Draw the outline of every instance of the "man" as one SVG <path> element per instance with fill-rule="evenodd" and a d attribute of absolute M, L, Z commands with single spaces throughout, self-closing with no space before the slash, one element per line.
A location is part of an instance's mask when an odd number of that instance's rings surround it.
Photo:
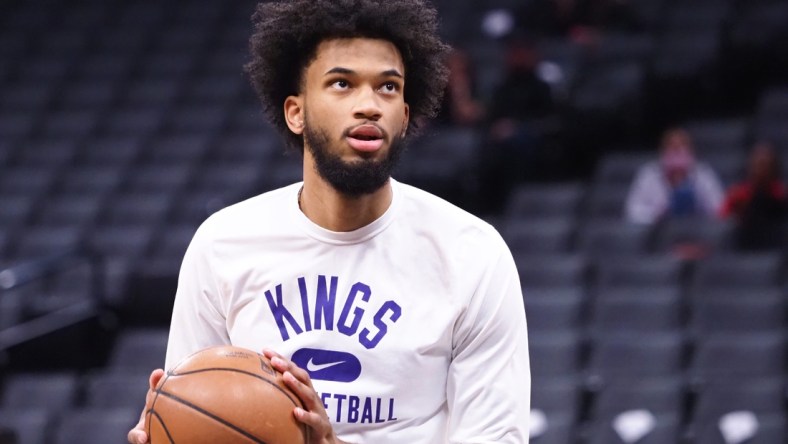
<path fill-rule="evenodd" d="M 435 115 L 447 77 L 441 62 L 447 49 L 436 36 L 436 14 L 421 0 L 300 0 L 258 5 L 248 71 L 269 119 L 303 155 L 303 182 L 269 192 L 217 212 L 199 228 L 184 258 L 174 307 L 165 368 L 171 368 L 188 355 L 211 345 L 230 344 L 264 352 L 307 408 L 294 410 L 295 418 L 311 428 L 311 443 L 527 443 L 530 380 L 525 318 L 518 276 L 509 249 L 490 225 L 436 197 L 389 178 L 413 122 Z M 131 443 L 146 443 L 144 417 L 128 437 Z M 149 380 L 152 389 L 164 373 L 156 369 Z"/>

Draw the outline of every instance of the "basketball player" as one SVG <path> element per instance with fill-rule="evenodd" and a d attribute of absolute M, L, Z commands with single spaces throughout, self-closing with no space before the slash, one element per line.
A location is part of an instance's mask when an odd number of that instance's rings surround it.
<path fill-rule="evenodd" d="M 391 179 L 391 171 L 418 122 L 435 114 L 448 75 L 442 63 L 447 48 L 436 36 L 436 12 L 422 0 L 296 0 L 260 4 L 254 18 L 257 24 L 251 40 L 252 60 L 246 67 L 269 119 L 303 157 L 303 182 L 268 192 L 215 213 L 199 228 L 184 257 L 173 312 L 165 368 L 171 368 L 186 356 L 209 346 L 231 344 L 265 352 L 306 406 L 294 409 L 295 418 L 311 428 L 311 443 L 528 443 L 530 379 L 525 316 L 518 275 L 511 254 L 499 234 L 490 225 L 433 195 Z M 129 435 L 130 443 L 146 443 L 144 417 Z M 153 388 L 164 372 L 155 370 L 149 383 Z"/>

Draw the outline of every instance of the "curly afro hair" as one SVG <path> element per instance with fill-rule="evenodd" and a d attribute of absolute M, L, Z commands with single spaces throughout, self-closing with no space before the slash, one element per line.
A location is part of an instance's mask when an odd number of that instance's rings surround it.
<path fill-rule="evenodd" d="M 411 128 L 417 128 L 420 119 L 434 117 L 439 108 L 448 77 L 444 61 L 448 48 L 437 35 L 437 12 L 423 0 L 294 0 L 259 3 L 252 19 L 256 27 L 250 39 L 251 61 L 244 67 L 262 103 L 264 112 L 270 121 L 284 136 L 290 146 L 303 153 L 303 137 L 289 131 L 284 118 L 283 105 L 287 96 L 299 94 L 305 70 L 315 57 L 317 47 L 322 41 L 334 38 L 353 38 L 360 37 L 382 39 L 392 42 L 399 50 L 405 66 L 405 85 L 404 98 L 410 109 Z"/>

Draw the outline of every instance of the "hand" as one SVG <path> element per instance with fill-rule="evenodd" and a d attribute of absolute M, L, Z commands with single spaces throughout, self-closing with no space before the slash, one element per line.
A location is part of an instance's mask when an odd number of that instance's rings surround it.
<path fill-rule="evenodd" d="M 149 389 L 146 396 L 146 405 L 143 409 L 140 419 L 137 425 L 128 433 L 127 437 L 129 444 L 146 444 L 150 442 L 150 440 L 145 431 L 146 427 L 145 420 L 147 407 L 151 402 L 154 395 L 154 391 L 159 382 L 164 375 L 164 371 L 161 369 L 156 369 L 151 374 L 149 380 Z"/>
<path fill-rule="evenodd" d="M 267 349 L 262 352 L 270 360 L 273 367 L 283 374 L 283 379 L 285 383 L 301 400 L 305 408 L 294 407 L 294 416 L 300 422 L 311 428 L 309 444 L 349 444 L 338 439 L 329 420 L 322 401 L 313 387 L 308 373 L 287 359 L 272 350 Z"/>

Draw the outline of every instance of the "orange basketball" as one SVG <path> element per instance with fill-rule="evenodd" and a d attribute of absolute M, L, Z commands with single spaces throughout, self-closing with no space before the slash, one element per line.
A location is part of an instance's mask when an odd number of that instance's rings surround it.
<path fill-rule="evenodd" d="M 247 349 L 233 346 L 219 346 L 206 349 L 191 355 L 166 374 L 160 381 L 150 402 L 146 407 L 146 428 L 152 444 L 261 444 L 302 444 L 307 442 L 308 434 L 306 427 L 297 422 L 293 414 L 294 407 L 302 405 L 298 397 L 284 384 L 281 373 L 275 370 L 265 356 Z"/>

